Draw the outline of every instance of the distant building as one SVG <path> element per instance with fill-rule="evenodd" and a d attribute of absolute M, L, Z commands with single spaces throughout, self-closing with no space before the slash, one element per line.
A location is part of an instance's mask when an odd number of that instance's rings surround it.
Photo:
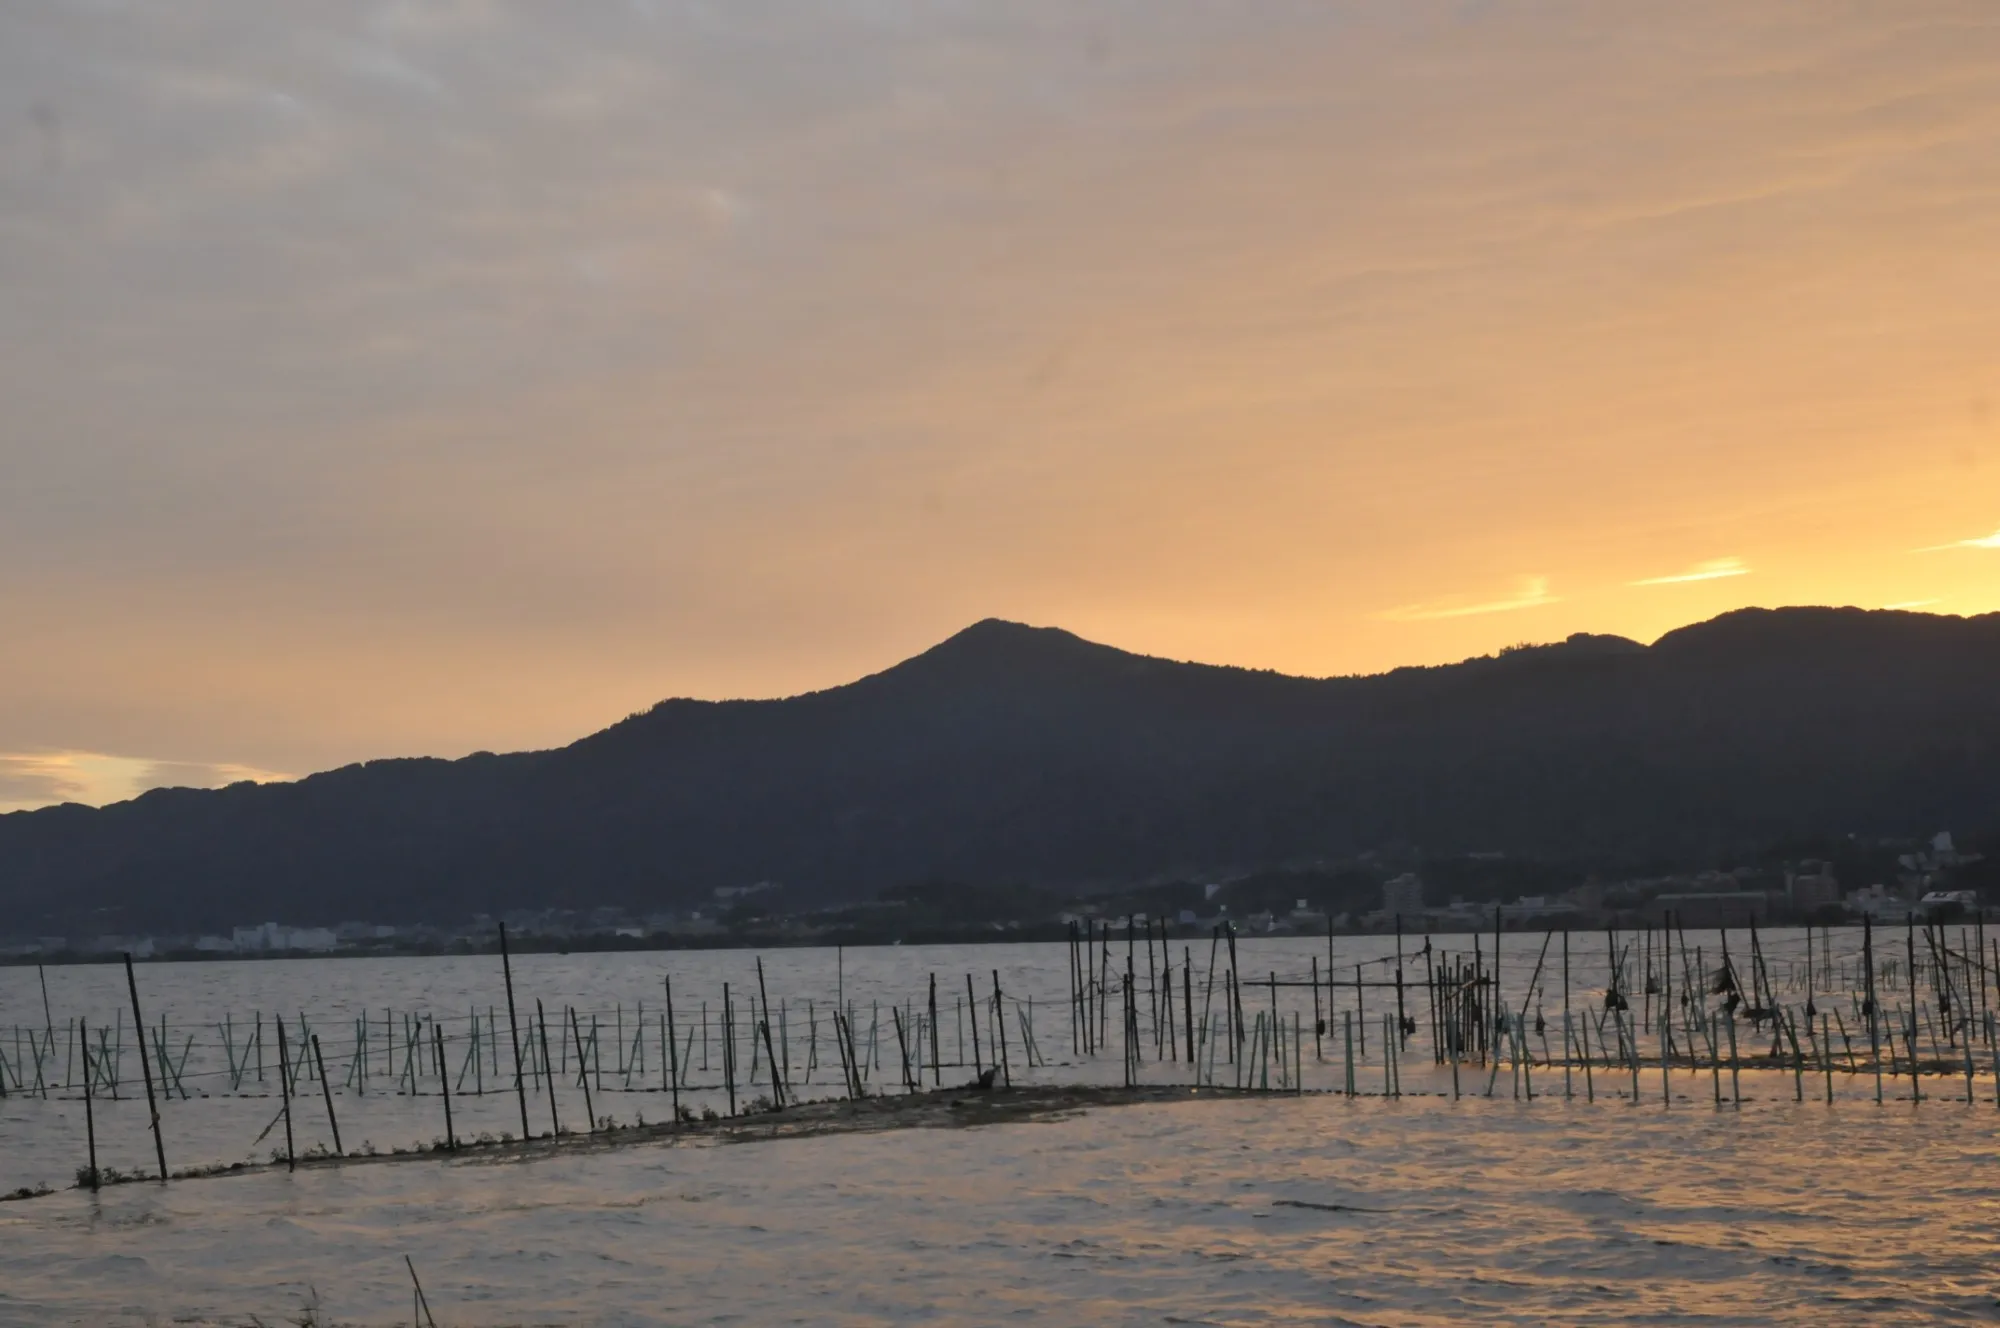
<path fill-rule="evenodd" d="M 1425 910 L 1422 880 L 1414 873 L 1405 873 L 1383 883 L 1383 913 L 1392 919 L 1398 917 L 1413 920 L 1424 918 Z"/>
<path fill-rule="evenodd" d="M 1838 880 L 1833 876 L 1827 864 L 1815 861 L 1802 863 L 1796 872 L 1788 873 L 1787 882 L 1788 895 L 1794 908 L 1804 912 L 1839 903 L 1841 894 Z"/>
<path fill-rule="evenodd" d="M 1910 899 L 1901 894 L 1889 890 L 1879 882 L 1849 893 L 1843 901 L 1850 912 L 1879 921 L 1903 921 L 1918 912 L 1918 906 Z"/>
<path fill-rule="evenodd" d="M 231 940 L 233 948 L 239 952 L 332 951 L 339 940 L 331 929 L 319 927 L 293 927 L 271 922 L 257 926 L 235 928 Z"/>
<path fill-rule="evenodd" d="M 1672 923 L 1680 926 L 1701 928 L 1718 927 L 1739 927 L 1766 920 L 1770 911 L 1770 900 L 1764 893 L 1734 890 L 1700 892 L 1662 893 L 1645 904 L 1641 911 L 1647 921 L 1656 923 L 1665 922 L 1670 914 Z"/>
<path fill-rule="evenodd" d="M 1502 905 L 1500 911 L 1504 920 L 1519 922 L 1531 921 L 1542 918 L 1563 915 L 1574 911 L 1572 906 L 1565 900 L 1559 898 L 1553 901 L 1546 896 L 1522 896 L 1515 903 Z"/>

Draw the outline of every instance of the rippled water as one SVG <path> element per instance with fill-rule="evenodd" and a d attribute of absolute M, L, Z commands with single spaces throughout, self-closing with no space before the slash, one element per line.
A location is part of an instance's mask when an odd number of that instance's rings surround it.
<path fill-rule="evenodd" d="M 445 1131 L 429 1028 L 444 1033 L 457 1130 L 463 1135 L 521 1133 L 502 970 L 496 956 L 143 964 L 136 971 L 146 1020 L 179 1069 L 160 1106 L 170 1168 L 267 1159 L 281 1145 L 274 1012 L 285 1016 L 296 1048 L 302 1021 L 321 1041 L 344 1146 L 388 1149 L 433 1140 Z M 772 1032 L 796 1090 L 810 1097 L 838 1093 L 842 1080 L 829 1020 L 837 1000 L 851 1012 L 872 1091 L 900 1086 L 899 1054 L 890 1006 L 899 1007 L 915 1044 L 933 976 L 938 980 L 938 1052 L 948 1079 L 997 1058 L 990 1018 L 975 1049 L 967 1012 L 999 983 L 1008 999 L 1007 1067 L 1017 1081 L 1117 1083 L 1123 1070 L 1117 1019 L 1107 1019 L 1100 1055 L 1078 1056 L 1069 1019 L 1070 953 L 1062 944 L 774 950 L 762 956 L 764 987 L 777 1011 Z M 559 1068 L 575 1064 L 564 1012 L 575 1009 L 579 1032 L 598 1030 L 589 1112 L 623 1121 L 669 1119 L 663 1014 L 666 979 L 672 978 L 682 1065 L 680 1101 L 691 1109 L 727 1110 L 721 1014 L 725 985 L 735 1006 L 739 1102 L 770 1092 L 746 1010 L 759 982 L 758 955 L 736 951 L 516 956 L 513 969 L 522 1043 L 531 1060 L 540 1043 L 537 1004 L 545 1008 L 550 1055 Z M 69 1184 L 87 1156 L 74 1025 L 83 1021 L 120 1051 L 117 1100 L 100 1091 L 96 1105 L 100 1164 L 126 1171 L 155 1169 L 124 970 L 117 965 L 0 968 L 0 1055 L 32 1089 L 0 1099 L 0 1188 Z M 1270 1015 L 1309 1042 L 1302 1066 L 1307 1087 L 1344 1087 L 1344 1025 L 1352 1019 L 1359 1091 L 1380 1091 L 1385 1083 L 1379 1020 L 1395 1007 L 1392 990 L 1255 986 L 1257 980 L 1391 978 L 1394 941 L 1385 937 L 1244 939 L 1237 941 L 1247 1019 Z M 1219 976 L 1230 952 L 1205 940 L 1173 942 L 1166 957 L 1192 968 L 1192 982 L 1175 977 L 1174 1039 L 1155 1038 L 1152 973 L 1143 943 L 1133 955 L 1147 1080 L 1188 1083 L 1193 1074 L 1184 1061 L 1185 1009 L 1217 1026 L 1227 1003 L 1210 992 L 1211 955 Z M 1539 935 L 1508 934 L 1500 978 L 1511 1009 L 1548 1010 L 1550 1023 L 1534 1050 L 1560 1056 L 1561 948 Z M 1431 1069 L 1419 937 L 1406 938 L 1407 1006 L 1420 1027 L 1399 1068 L 1405 1088 L 1450 1086 Z M 539 1076 L 530 1081 L 529 1130 L 586 1125 L 586 1103 L 573 1074 L 560 1074 L 554 1103 Z M 1606 983 L 1609 951 L 1605 937 L 1577 934 L 1568 968 L 1579 1020 Z M 293 1108 L 296 1148 L 332 1146 L 326 1102 L 309 1064 Z M 1806 945 L 1800 931 L 1763 934 L 1773 983 L 1797 993 Z M 1431 963 L 1481 946 L 1490 966 L 1492 937 L 1435 936 Z M 48 1096 L 33 1091 L 31 1043 L 54 1035 L 41 1072 Z M 1840 965 L 1859 938 L 1843 931 L 1814 951 Z M 425 1053 L 408 1081 L 408 1031 L 420 1017 Z M 1121 937 L 1103 955 L 1114 990 L 1128 953 Z M 1711 964 L 1722 940 L 1713 932 L 1688 934 Z M 1023 1030 L 1033 1033 L 1042 1061 L 1031 1065 Z M 1629 958 L 1629 985 L 1643 968 L 1636 946 Z M 1749 945 L 1741 930 L 1730 938 L 1740 962 Z M 1873 1093 L 1841 1076 L 1838 1093 Z M 253 1065 L 248 1047 L 253 1026 L 263 1032 Z M 483 1052 L 469 1056 L 475 1017 Z M 1210 1072 L 1234 1083 L 1226 1059 Z"/>
<path fill-rule="evenodd" d="M 1992 1104 L 1795 1105 L 1767 1082 L 1740 1109 L 1474 1098 L 1268 1098 L 1105 1109 L 1058 1121 L 714 1146 L 652 1146 L 531 1162 L 420 1161 L 75 1192 L 0 1208 L 0 1323 L 284 1322 L 317 1298 L 320 1322 L 409 1323 L 408 1254 L 414 1259 L 440 1324 L 872 1323 L 909 1322 L 1465 1324 L 1562 1322 L 1923 1323 L 1994 1318 L 2000 1169 Z"/>
<path fill-rule="evenodd" d="M 988 1321 L 1019 1316 L 1060 1323 L 1907 1322 L 1995 1318 L 1996 1064 L 1926 1080 L 1920 1104 L 1894 1079 L 1878 1106 L 1871 1074 L 1742 1072 L 1740 1107 L 1726 1069 L 1645 1064 L 1635 1104 L 1629 1067 L 1504 1073 L 1432 1065 L 1423 1028 L 1400 1066 L 1401 1098 L 1314 1094 L 1103 1109 L 1057 1121 L 724 1145 L 650 1144 L 529 1161 L 464 1158 L 140 1184 L 0 1204 L 0 1324 L 296 1321 L 317 1298 L 317 1322 L 410 1323 L 406 1254 L 416 1260 L 441 1324 Z M 374 1037 L 420 1012 L 451 1035 L 458 1133 L 519 1132 L 521 1103 L 497 1061 L 467 1077 L 471 1018 L 504 1019 L 505 995 L 495 958 L 141 965 L 140 992 L 177 1053 L 196 1039 L 180 1095 L 162 1101 L 163 1133 L 171 1166 L 265 1159 L 282 1143 L 275 1062 L 232 1083 L 216 1024 L 303 1013 L 323 1038 L 346 1148 L 402 1146 L 444 1133 L 435 1075 L 400 1093 L 379 1043 L 365 1093 L 353 1074 L 356 1017 L 368 1010 Z M 1010 1009 L 1010 1065 L 1022 1082 L 1117 1082 L 1119 1051 L 1079 1056 L 1071 1045 L 1065 946 L 994 946 L 774 952 L 764 957 L 771 1000 L 785 1011 L 794 1088 L 816 1098 L 841 1091 L 826 1018 L 836 995 L 854 1012 L 876 1093 L 900 1087 L 889 1006 L 919 1015 L 936 972 L 946 1082 L 968 1073 L 966 975 L 983 1003 L 997 969 Z M 689 1105 L 721 1107 L 720 984 L 740 998 L 757 981 L 755 955 L 718 952 L 519 957 L 516 999 L 634 1033 L 655 1021 L 671 973 L 680 1032 L 708 1031 L 681 1092 Z M 65 1186 L 84 1158 L 83 1102 L 61 1087 L 0 1100 L 0 1182 Z M 1342 1031 L 1382 1017 L 1394 994 L 1321 989 L 1329 1035 L 1315 1043 L 1311 989 L 1247 990 L 1245 1004 L 1303 1029 L 1297 1056 L 1308 1090 L 1344 1086 Z M 590 1105 L 599 1117 L 666 1119 L 669 1101 L 651 1034 L 608 1064 Z M 126 996 L 121 968 L 50 969 L 48 1025 L 113 1022 Z M 129 1171 L 155 1164 L 130 1048 L 119 1100 L 95 1103 L 100 1162 Z M 1294 980 L 1328 965 L 1325 939 L 1239 941 L 1243 971 Z M 1503 982 L 1513 1008 L 1561 1008 L 1553 957 L 1529 994 L 1538 939 L 1509 936 Z M 573 1072 L 530 1085 L 531 1130 L 584 1125 L 583 1094 Z M 0 1031 L 41 1011 L 34 969 L 0 970 Z M 1763 937 L 1779 999 L 1800 1002 L 1801 935 Z M 299 1150 L 332 1142 L 321 1086 L 307 1079 L 293 1105 Z M 1386 976 L 1383 938 L 1341 938 L 1334 971 Z M 1580 1012 L 1606 980 L 1602 942 L 1572 955 L 1571 985 Z M 1377 1035 L 1357 1055 L 1357 1088 L 1379 1094 L 1393 1081 Z M 1193 1072 L 1174 1057 L 1146 1060 L 1142 1079 L 1186 1083 Z M 1193 1006 L 1203 1007 L 1208 955 L 1175 946 L 1194 960 Z M 1028 1065 L 1024 1020 L 1047 1060 Z"/>

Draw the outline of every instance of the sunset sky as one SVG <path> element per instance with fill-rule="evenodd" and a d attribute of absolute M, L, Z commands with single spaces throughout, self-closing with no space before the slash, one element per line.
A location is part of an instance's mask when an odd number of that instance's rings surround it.
<path fill-rule="evenodd" d="M 368 757 L 557 745 L 669 695 L 765 697 L 833 684 L 890 664 L 987 615 L 1053 625 L 1143 652 L 1320 675 L 1442 661 L 1584 630 L 1643 638 L 1742 604 L 1836 603 L 1966 614 L 2000 610 L 2000 7 L 1967 3 L 1671 5 L 990 0 L 545 4 L 56 3 L 0 10 L 0 808 L 317 769 Z"/>

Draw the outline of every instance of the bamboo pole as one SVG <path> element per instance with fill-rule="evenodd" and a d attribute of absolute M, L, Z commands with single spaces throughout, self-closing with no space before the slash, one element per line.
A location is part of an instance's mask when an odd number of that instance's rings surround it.
<path fill-rule="evenodd" d="M 570 1034 L 577 1044 L 579 1081 L 586 1101 L 587 1134 L 594 1134 L 598 1128 L 591 1093 L 591 1083 L 575 1007 L 566 1005 Z"/>
<path fill-rule="evenodd" d="M 291 1077 L 289 1071 L 289 1055 L 286 1036 L 281 1015 L 274 1015 L 280 1060 L 281 1109 L 285 1127 L 286 1147 L 286 1163 L 288 1172 L 295 1171 L 295 1151 L 291 1105 Z"/>
<path fill-rule="evenodd" d="M 144 1026 L 131 954 L 127 951 L 123 957 L 139 1046 L 140 1057 L 146 1092 L 151 1128 L 156 1148 L 156 1156 L 159 1168 L 159 1182 L 164 1185 L 168 1179 L 168 1170 L 164 1152 L 161 1124 L 145 1043 Z"/>
<path fill-rule="evenodd" d="M 333 1136 L 336 1156 L 345 1156 L 332 1100 L 330 1082 L 325 1072 L 320 1043 L 316 1033 L 309 1033 L 310 1047 L 322 1089 L 324 1104 L 328 1115 L 330 1128 Z M 442 1053 L 440 1049 L 440 1082 L 445 1078 L 442 1072 Z"/>
<path fill-rule="evenodd" d="M 536 999 L 536 1021 L 535 1028 L 540 1047 L 543 1075 L 551 1113 L 552 1127 L 550 1137 L 552 1141 L 560 1141 L 560 1123 L 557 1105 L 555 1068 L 549 1054 L 545 1013 L 541 999 Z"/>
<path fill-rule="evenodd" d="M 519 1031 L 509 953 L 504 922 L 499 924 L 499 936 L 509 1013 L 510 1037 L 513 1054 L 517 1095 L 519 1106 L 523 1142 L 532 1137 L 529 1124 Z"/>

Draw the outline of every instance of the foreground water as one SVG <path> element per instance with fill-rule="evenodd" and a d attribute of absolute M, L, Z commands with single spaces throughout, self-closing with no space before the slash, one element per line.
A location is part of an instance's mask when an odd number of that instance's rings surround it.
<path fill-rule="evenodd" d="M 1562 1099 L 1267 1097 L 1105 1109 L 1047 1122 L 705 1146 L 650 1145 L 531 1161 L 433 1160 L 119 1187 L 0 1205 L 0 1323 L 110 1323 L 410 1323 L 409 1255 L 441 1324 L 887 1323 L 1022 1320 L 1053 1324 L 1927 1323 L 1995 1318 L 2000 1115 L 1954 1103 L 1795 1105 L 1782 1078 L 1752 1075 L 1741 1108 L 1680 1099 L 1669 1107 Z"/>

